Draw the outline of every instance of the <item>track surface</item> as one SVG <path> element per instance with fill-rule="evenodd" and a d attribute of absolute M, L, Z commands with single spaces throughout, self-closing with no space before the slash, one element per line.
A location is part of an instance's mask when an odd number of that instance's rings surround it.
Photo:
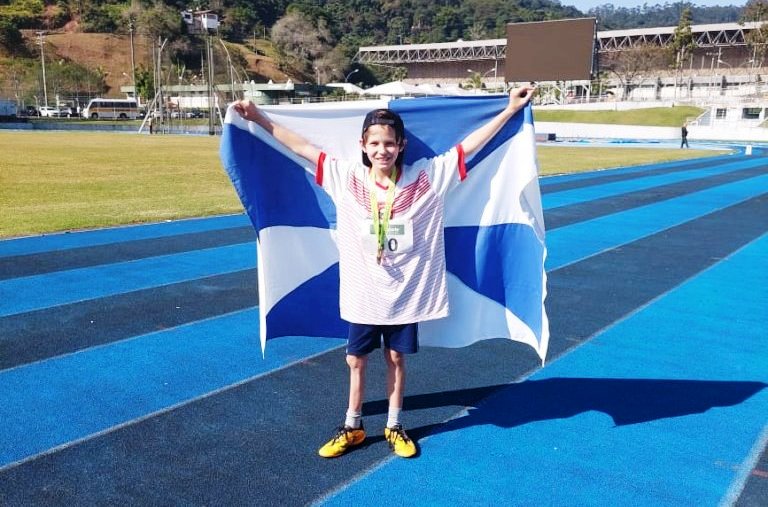
<path fill-rule="evenodd" d="M 346 405 L 347 376 L 342 340 L 302 337 L 270 341 L 265 359 L 259 349 L 254 236 L 245 216 L 234 216 L 0 241 L 0 505 L 649 505 L 768 505 L 768 267 L 768 161 L 757 149 L 753 156 L 737 155 L 541 179 L 549 253 L 548 310 L 552 337 L 547 365 L 542 369 L 534 353 L 523 346 L 496 339 L 458 350 L 424 348 L 410 360 L 404 423 L 421 448 L 415 460 L 394 459 L 381 435 L 386 415 L 383 360 L 372 359 L 364 415 L 369 435 L 364 445 L 336 461 L 317 458 L 316 449 L 341 421 Z"/>

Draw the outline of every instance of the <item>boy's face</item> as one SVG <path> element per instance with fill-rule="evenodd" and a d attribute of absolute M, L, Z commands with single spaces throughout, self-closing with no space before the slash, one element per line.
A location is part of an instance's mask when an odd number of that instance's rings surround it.
<path fill-rule="evenodd" d="M 390 125 L 371 125 L 368 129 L 367 129 L 361 142 L 361 147 L 368 157 L 372 165 L 372 169 L 388 174 L 390 174 L 395 165 L 398 155 L 404 148 L 404 140 L 398 144 L 395 131 Z"/>

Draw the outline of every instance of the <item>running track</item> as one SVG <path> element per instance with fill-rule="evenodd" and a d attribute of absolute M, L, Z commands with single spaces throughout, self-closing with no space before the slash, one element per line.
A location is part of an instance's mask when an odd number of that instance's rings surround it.
<path fill-rule="evenodd" d="M 425 349 L 411 359 L 404 423 L 422 449 L 415 460 L 393 459 L 381 434 L 386 414 L 382 359 L 372 360 L 364 415 L 369 436 L 364 446 L 335 461 L 318 458 L 315 451 L 341 419 L 346 406 L 346 371 L 342 340 L 309 338 L 278 339 L 269 343 L 265 359 L 259 350 L 254 235 L 243 215 L 0 241 L 0 505 L 507 505 L 768 506 L 768 233 L 768 160 L 759 152 L 543 179 L 541 183 L 548 231 L 549 312 L 552 337 L 547 365 L 542 370 L 533 352 L 521 345 L 495 339 L 459 350 Z"/>

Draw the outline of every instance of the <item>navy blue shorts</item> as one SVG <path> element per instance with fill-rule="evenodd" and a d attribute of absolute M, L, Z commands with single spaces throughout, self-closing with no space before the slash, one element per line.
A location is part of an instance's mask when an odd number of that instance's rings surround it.
<path fill-rule="evenodd" d="M 347 354 L 357 356 L 363 356 L 380 347 L 383 339 L 384 347 L 406 354 L 416 353 L 418 349 L 418 323 L 398 325 L 371 325 L 350 323 L 347 347 Z"/>

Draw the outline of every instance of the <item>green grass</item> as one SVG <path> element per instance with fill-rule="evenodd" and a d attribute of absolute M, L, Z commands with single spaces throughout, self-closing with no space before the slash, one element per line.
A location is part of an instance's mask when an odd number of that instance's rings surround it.
<path fill-rule="evenodd" d="M 218 138 L 199 136 L 141 136 L 133 134 L 102 133 L 0 132 L 0 237 L 15 236 L 57 231 L 117 225 L 242 211 L 241 206 L 218 158 Z"/>
<path fill-rule="evenodd" d="M 656 126 L 679 127 L 685 122 L 700 116 L 705 111 L 699 108 L 690 106 L 679 106 L 675 107 L 667 107 L 640 109 L 621 111 L 588 111 L 566 110 L 550 110 L 534 109 L 534 121 L 551 122 L 578 123 L 611 124 L 646 126 Z"/>
<path fill-rule="evenodd" d="M 203 136 L 153 136 L 122 133 L 30 132 L 0 131 L 0 238 L 52 232 L 241 212 L 242 208 L 219 160 L 218 145 L 220 138 Z M 541 174 L 551 174 L 630 165 L 715 154 L 696 150 L 682 150 L 541 146 L 538 151 Z"/>
<path fill-rule="evenodd" d="M 539 164 L 539 171 L 541 175 L 547 175 L 568 173 L 662 162 L 719 155 L 728 152 L 728 150 L 689 150 L 654 148 L 620 148 L 552 146 L 543 145 L 538 147 L 537 152 Z"/>

